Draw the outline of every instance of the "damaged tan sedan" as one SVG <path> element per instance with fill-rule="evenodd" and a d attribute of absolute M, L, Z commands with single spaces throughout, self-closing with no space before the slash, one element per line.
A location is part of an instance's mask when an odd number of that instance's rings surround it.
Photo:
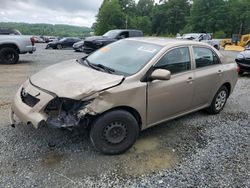
<path fill-rule="evenodd" d="M 140 131 L 160 123 L 198 110 L 205 109 L 212 114 L 219 113 L 223 108 L 237 81 L 237 63 L 227 63 L 219 52 L 209 45 L 197 42 L 173 39 L 153 38 L 132 38 L 122 40 L 102 48 L 89 56 L 81 59 L 63 62 L 49 67 L 35 74 L 20 87 L 14 99 L 11 109 L 11 123 L 15 125 L 15 115 L 24 123 L 31 124 L 36 128 L 43 125 L 59 128 L 72 128 L 77 126 L 90 127 L 90 138 L 94 146 L 104 154 L 117 154 L 125 152 L 133 145 Z"/>

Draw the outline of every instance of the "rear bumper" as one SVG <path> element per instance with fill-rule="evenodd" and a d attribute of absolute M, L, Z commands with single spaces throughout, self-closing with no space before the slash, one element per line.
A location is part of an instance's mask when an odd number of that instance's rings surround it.
<path fill-rule="evenodd" d="M 48 102 L 54 98 L 54 97 L 44 92 L 33 86 L 29 83 L 26 82 L 24 85 L 19 88 L 15 96 L 11 106 L 10 113 L 10 118 L 11 124 L 15 124 L 14 114 L 15 115 L 25 124 L 30 124 L 30 123 L 36 128 L 38 128 L 39 124 L 44 121 L 46 121 L 48 117 L 46 113 L 43 112 L 44 109 Z M 21 94 L 22 88 L 25 88 L 25 91 L 31 95 L 39 99 L 40 100 L 36 105 L 32 107 L 24 103 L 21 97 Z"/>
<path fill-rule="evenodd" d="M 21 54 L 28 53 L 26 52 L 32 53 L 36 51 L 36 47 L 34 46 L 26 46 L 25 50 L 21 52 Z"/>

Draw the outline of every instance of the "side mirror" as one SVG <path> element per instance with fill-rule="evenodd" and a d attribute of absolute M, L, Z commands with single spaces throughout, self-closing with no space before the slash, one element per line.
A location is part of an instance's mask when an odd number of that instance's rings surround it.
<path fill-rule="evenodd" d="M 150 77 L 150 80 L 170 80 L 171 76 L 171 72 L 167 70 L 163 69 L 157 69 L 153 71 Z"/>

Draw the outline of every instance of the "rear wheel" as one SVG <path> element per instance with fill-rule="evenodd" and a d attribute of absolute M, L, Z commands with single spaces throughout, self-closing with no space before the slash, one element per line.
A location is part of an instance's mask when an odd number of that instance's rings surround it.
<path fill-rule="evenodd" d="M 90 132 L 90 138 L 92 143 L 97 150 L 105 154 L 109 154 L 113 155 L 122 153 L 128 150 L 135 142 L 139 133 L 139 127 L 137 122 L 134 116 L 128 112 L 123 110 L 116 110 L 109 112 L 102 115 L 92 124 Z"/>
<path fill-rule="evenodd" d="M 63 48 L 61 44 L 58 44 L 57 47 L 57 49 L 62 49 Z"/>
<path fill-rule="evenodd" d="M 3 47 L 0 51 L 0 62 L 6 64 L 13 64 L 17 63 L 19 59 L 19 55 L 17 51 L 15 49 L 8 47 L 4 48 Z"/>
<path fill-rule="evenodd" d="M 220 113 L 223 109 L 226 103 L 227 99 L 229 95 L 229 92 L 226 86 L 222 86 L 217 92 L 213 99 L 213 100 L 210 106 L 207 110 L 208 113 L 211 114 L 216 114 Z"/>

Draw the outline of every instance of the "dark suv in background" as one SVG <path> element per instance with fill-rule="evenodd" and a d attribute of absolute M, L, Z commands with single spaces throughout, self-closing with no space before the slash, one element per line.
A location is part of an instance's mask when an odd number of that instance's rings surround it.
<path fill-rule="evenodd" d="M 0 35 L 21 35 L 20 31 L 16 30 L 17 29 L 4 28 L 0 28 Z"/>
<path fill-rule="evenodd" d="M 143 32 L 139 30 L 132 30 L 122 29 L 119 29 L 115 30 L 111 30 L 106 33 L 102 36 L 98 36 L 88 37 L 83 41 L 79 43 L 73 45 L 73 48 L 77 51 L 82 51 L 86 53 L 90 53 L 106 45 L 114 42 L 121 39 L 132 37 L 141 37 L 143 36 Z"/>
<path fill-rule="evenodd" d="M 80 38 L 72 37 L 66 37 L 59 40 L 56 40 L 48 43 L 46 47 L 46 49 L 57 49 L 68 48 L 72 48 L 73 44 L 80 41 L 81 40 Z"/>

